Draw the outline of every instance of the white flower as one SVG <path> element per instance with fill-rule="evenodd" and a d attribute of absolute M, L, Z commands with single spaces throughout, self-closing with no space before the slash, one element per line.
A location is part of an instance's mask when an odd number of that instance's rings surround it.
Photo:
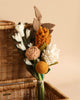
<path fill-rule="evenodd" d="M 27 58 L 23 60 L 25 61 L 24 62 L 28 65 L 32 65 L 32 64 Z"/>
<path fill-rule="evenodd" d="M 30 30 L 28 29 L 26 29 L 26 40 L 30 35 Z"/>
<path fill-rule="evenodd" d="M 59 55 L 60 50 L 56 48 L 56 44 L 53 45 L 53 43 L 51 43 L 47 46 L 46 50 L 43 51 L 42 56 L 48 65 L 50 65 L 58 61 Z"/>
<path fill-rule="evenodd" d="M 33 45 L 34 44 L 30 43 L 29 42 L 28 47 L 32 47 Z"/>
<path fill-rule="evenodd" d="M 22 37 L 24 37 L 24 24 L 21 23 L 17 25 L 16 26 L 15 28 L 21 36 Z"/>
<path fill-rule="evenodd" d="M 12 35 L 12 38 L 16 40 L 17 42 L 21 42 L 22 40 L 22 38 L 19 33 L 15 33 L 15 35 Z"/>
<path fill-rule="evenodd" d="M 21 43 L 16 45 L 17 47 L 18 48 L 22 50 L 22 51 L 26 50 L 26 48 L 23 42 L 23 40 Z"/>

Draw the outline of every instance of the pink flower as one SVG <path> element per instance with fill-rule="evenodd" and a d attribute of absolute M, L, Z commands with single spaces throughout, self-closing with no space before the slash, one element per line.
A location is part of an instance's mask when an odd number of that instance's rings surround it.
<path fill-rule="evenodd" d="M 29 59 L 27 60 L 36 60 L 40 55 L 40 50 L 35 46 L 33 46 L 29 48 L 26 50 L 25 56 Z"/>

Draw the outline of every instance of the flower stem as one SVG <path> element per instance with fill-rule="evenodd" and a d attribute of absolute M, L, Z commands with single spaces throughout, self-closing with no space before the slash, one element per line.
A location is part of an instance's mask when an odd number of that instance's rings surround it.
<path fill-rule="evenodd" d="M 44 82 L 41 76 L 42 75 L 38 73 L 38 75 L 39 79 L 37 84 L 38 88 L 38 100 L 44 100 Z"/>

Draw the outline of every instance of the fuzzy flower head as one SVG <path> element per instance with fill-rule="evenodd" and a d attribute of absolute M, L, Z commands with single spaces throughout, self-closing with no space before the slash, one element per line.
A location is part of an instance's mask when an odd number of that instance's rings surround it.
<path fill-rule="evenodd" d="M 56 48 L 56 44 L 53 45 L 49 44 L 46 49 L 47 50 L 44 50 L 42 54 L 42 58 L 45 60 L 48 65 L 54 64 L 54 63 L 58 61 L 59 56 L 59 52 L 60 50 Z"/>
<path fill-rule="evenodd" d="M 28 60 L 36 60 L 40 55 L 40 50 L 35 46 L 33 46 L 29 48 L 26 50 L 25 56 L 26 56 Z"/>
<path fill-rule="evenodd" d="M 46 43 L 47 46 L 50 42 L 51 35 L 49 33 L 49 29 L 44 27 L 44 29 L 41 25 L 40 27 L 36 34 L 35 39 L 35 44 L 39 49 L 41 47 L 43 43 Z"/>

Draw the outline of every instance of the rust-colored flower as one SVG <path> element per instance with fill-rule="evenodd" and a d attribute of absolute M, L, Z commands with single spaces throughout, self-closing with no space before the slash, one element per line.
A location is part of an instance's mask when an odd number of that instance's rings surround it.
<path fill-rule="evenodd" d="M 41 25 L 40 27 L 36 34 L 35 39 L 35 44 L 39 49 L 43 43 L 46 43 L 47 46 L 50 42 L 51 36 L 49 33 L 49 29 L 44 27 L 44 29 Z"/>

